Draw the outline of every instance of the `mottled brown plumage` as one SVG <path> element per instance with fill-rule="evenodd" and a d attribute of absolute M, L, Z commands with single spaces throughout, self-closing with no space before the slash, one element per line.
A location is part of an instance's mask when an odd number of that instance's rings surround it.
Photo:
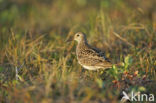
<path fill-rule="evenodd" d="M 88 44 L 86 37 L 84 33 L 79 32 L 75 34 L 74 39 L 75 40 L 78 42 L 76 49 L 76 53 L 79 64 L 80 64 L 86 69 L 93 70 L 102 69 L 111 68 L 112 66 L 111 62 L 105 57 L 103 52 L 102 51 L 92 47 Z"/>

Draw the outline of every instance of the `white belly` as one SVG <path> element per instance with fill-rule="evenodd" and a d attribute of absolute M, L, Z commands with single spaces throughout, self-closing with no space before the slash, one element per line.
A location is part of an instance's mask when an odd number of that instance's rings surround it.
<path fill-rule="evenodd" d="M 100 69 L 100 67 L 94 66 L 85 66 L 83 65 L 84 68 L 90 70 L 95 70 Z"/>
<path fill-rule="evenodd" d="M 84 69 L 92 70 L 96 70 L 101 68 L 102 67 L 93 66 L 89 66 L 83 65 L 78 61 L 81 66 L 83 66 Z"/>

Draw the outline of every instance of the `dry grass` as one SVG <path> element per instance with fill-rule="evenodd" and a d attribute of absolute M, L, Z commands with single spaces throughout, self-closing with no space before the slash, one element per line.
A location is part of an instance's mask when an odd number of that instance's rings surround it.
<path fill-rule="evenodd" d="M 72 0 L 67 0 L 68 2 L 59 0 L 49 1 L 25 0 L 21 1 L 17 0 L 11 1 L 7 1 L 1 0 L 0 4 L 2 7 L 0 11 L 0 80 L 0 102 L 3 103 L 67 103 L 71 102 L 74 103 L 115 103 L 120 101 L 119 97 L 123 89 L 128 92 L 132 90 L 139 91 L 142 87 L 145 93 L 152 93 L 156 96 L 156 73 L 156 18 L 155 11 L 153 10 L 156 6 L 152 6 L 155 2 L 154 0 L 141 2 L 137 1 L 133 2 L 129 0 L 125 1 L 97 1 L 99 2 L 84 0 L 85 1 L 79 0 L 76 1 Z M 68 43 L 64 42 L 71 36 L 78 31 L 86 32 L 89 42 L 93 45 L 100 48 L 105 51 L 107 57 L 111 58 L 113 63 L 123 62 L 123 67 L 114 67 L 107 71 L 92 71 L 84 70 L 77 62 L 75 54 L 75 42 Z"/>

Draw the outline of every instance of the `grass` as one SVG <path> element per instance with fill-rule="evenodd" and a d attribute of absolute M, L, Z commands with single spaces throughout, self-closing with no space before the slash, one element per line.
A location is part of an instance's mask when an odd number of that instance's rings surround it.
<path fill-rule="evenodd" d="M 11 1 L 0 0 L 1 9 L 0 10 L 0 84 L 0 102 L 3 103 L 56 103 L 68 103 L 66 102 L 79 103 L 113 103 L 120 102 L 120 96 L 123 90 L 129 93 L 133 90 L 156 95 L 156 72 L 156 20 L 154 0 L 141 2 L 140 0 L 132 1 L 125 1 L 121 0 L 117 1 L 113 0 L 108 1 L 80 0 L 71 0 L 63 1 L 59 0 L 49 1 L 51 0 L 39 1 L 36 0 L 32 1 L 27 0 L 19 1 L 17 0 Z M 106 71 L 92 71 L 84 70 L 78 63 L 75 54 L 75 48 L 76 44 L 75 42 L 67 43 L 65 41 L 79 31 L 86 32 L 89 43 L 96 47 L 101 48 L 114 64 L 121 62 L 124 64 L 120 67 L 113 66 L 113 68 Z"/>

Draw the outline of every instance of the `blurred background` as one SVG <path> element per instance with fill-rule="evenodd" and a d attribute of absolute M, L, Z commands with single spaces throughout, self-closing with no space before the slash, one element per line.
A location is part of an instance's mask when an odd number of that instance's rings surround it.
<path fill-rule="evenodd" d="M 18 31 L 19 33 L 22 32 L 30 32 L 35 34 L 38 33 L 49 33 L 51 36 L 54 32 L 62 35 L 68 33 L 71 28 L 76 25 L 81 26 L 83 26 L 89 29 L 91 29 L 94 27 L 86 27 L 91 24 L 95 26 L 95 23 L 97 23 L 98 19 L 102 19 L 100 17 L 101 14 L 106 16 L 105 19 L 110 19 L 105 21 L 108 22 L 112 22 L 114 26 L 125 25 L 134 23 L 149 24 L 153 24 L 153 29 L 155 25 L 154 23 L 156 20 L 156 13 L 155 0 L 121 0 L 115 1 L 117 0 L 62 0 L 0 0 L 0 22 L 1 34 L 5 33 L 7 30 L 11 28 Z M 85 30 L 88 31 L 89 33 L 89 30 Z"/>
<path fill-rule="evenodd" d="M 0 0 L 0 103 L 45 103 L 54 102 L 63 103 L 67 102 L 100 103 L 117 103 L 121 90 L 125 89 L 128 90 L 134 89 L 139 90 L 146 90 L 150 93 L 156 89 L 154 82 L 150 84 L 142 81 L 155 80 L 156 76 L 156 56 L 156 0 Z M 105 51 L 107 57 L 110 57 L 114 63 L 116 62 L 125 61 L 125 66 L 118 71 L 118 69 L 114 67 L 113 71 L 108 72 L 109 79 L 104 79 L 96 72 L 82 71 L 81 67 L 77 62 L 75 55 L 75 46 L 74 42 L 68 43 L 64 41 L 79 31 L 86 33 L 89 41 L 93 45 L 100 48 Z M 129 84 L 123 80 L 128 80 Z"/>

